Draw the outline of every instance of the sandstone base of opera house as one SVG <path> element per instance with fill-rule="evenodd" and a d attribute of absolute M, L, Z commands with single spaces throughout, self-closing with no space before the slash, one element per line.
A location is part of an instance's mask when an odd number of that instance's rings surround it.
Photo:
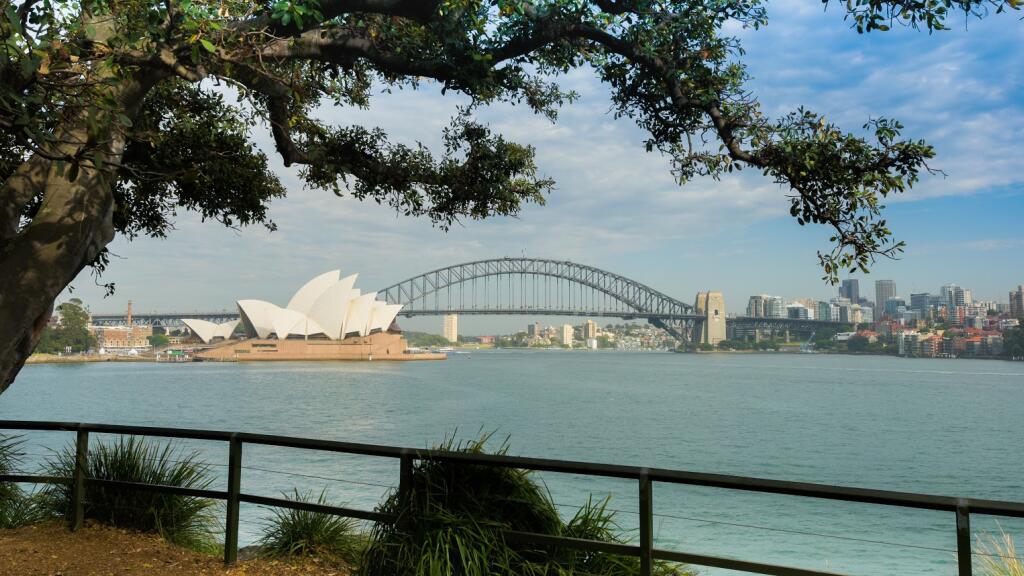
<path fill-rule="evenodd" d="M 204 361 L 393 361 L 438 360 L 447 358 L 445 354 L 406 354 L 407 343 L 400 333 L 381 332 L 362 337 L 350 337 L 343 340 L 291 339 L 280 340 L 272 339 L 250 339 L 237 341 L 233 340 L 195 354 L 195 360 Z"/>

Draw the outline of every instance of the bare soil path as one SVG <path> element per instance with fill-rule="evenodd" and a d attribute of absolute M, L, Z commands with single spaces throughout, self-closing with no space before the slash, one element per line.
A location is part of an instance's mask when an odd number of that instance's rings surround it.
<path fill-rule="evenodd" d="M 48 523 L 11 530 L 0 530 L 0 575 L 7 576 L 351 576 L 351 571 L 345 567 L 330 566 L 312 559 L 285 561 L 261 559 L 248 560 L 226 568 L 220 559 L 169 545 L 158 536 L 142 534 L 94 524 L 71 534 L 62 524 Z"/>

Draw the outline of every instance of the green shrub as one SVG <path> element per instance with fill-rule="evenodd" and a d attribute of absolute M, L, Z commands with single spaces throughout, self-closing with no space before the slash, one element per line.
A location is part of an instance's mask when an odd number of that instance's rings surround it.
<path fill-rule="evenodd" d="M 35 495 L 24 492 L 17 484 L 9 482 L 0 482 L 0 529 L 11 529 L 39 522 L 48 518 Z M 4 475 L 17 473 L 21 462 L 20 448 L 24 440 L 18 436 L 8 436 L 0 435 L 0 474 Z"/>
<path fill-rule="evenodd" d="M 209 499 L 143 490 L 99 485 L 87 483 L 85 493 L 85 517 L 109 525 L 150 533 L 158 533 L 171 543 L 198 550 L 213 551 L 217 546 L 214 535 L 215 521 L 215 502 Z M 179 450 L 172 443 L 156 444 L 137 437 L 123 437 L 112 443 L 97 443 L 89 449 L 85 475 L 90 478 L 200 489 L 208 488 L 212 481 L 209 466 L 198 459 L 198 453 Z M 50 513 L 67 518 L 71 516 L 71 485 L 50 485 L 42 492 L 43 502 Z M 69 477 L 74 476 L 75 450 L 73 445 L 57 453 L 47 464 L 48 474 Z"/>
<path fill-rule="evenodd" d="M 331 561 L 339 560 L 351 565 L 357 563 L 367 545 L 366 537 L 358 531 L 358 526 L 355 520 L 326 513 L 289 509 L 274 509 L 274 515 L 268 522 L 260 543 L 263 555 L 274 557 L 297 556 L 315 556 Z M 311 492 L 300 494 L 296 489 L 293 495 L 285 495 L 286 499 L 303 502 L 314 502 L 321 505 L 326 504 L 324 491 L 314 500 Z"/>
<path fill-rule="evenodd" d="M 548 492 L 526 470 L 419 460 L 413 470 L 408 498 L 394 491 L 381 506 L 379 511 L 397 516 L 397 523 L 379 523 L 374 527 L 369 548 L 359 569 L 362 576 L 495 576 L 592 574 L 602 576 L 639 574 L 638 559 L 616 557 L 607 554 L 563 549 L 544 550 L 506 542 L 500 532 L 508 530 L 587 538 L 613 542 L 623 542 L 604 501 L 598 504 L 589 501 L 567 524 L 560 518 Z M 484 452 L 488 435 L 479 440 L 456 444 L 450 439 L 440 449 L 478 454 Z M 664 576 L 688 574 L 664 564 L 659 564 L 657 573 Z M 508 448 L 507 441 L 496 453 L 505 454 Z"/>
<path fill-rule="evenodd" d="M 0 435 L 0 475 L 15 474 L 21 463 L 20 448 L 24 441 L 20 436 L 12 436 Z M 0 482 L 0 504 L 8 501 L 20 492 L 19 488 L 16 484 L 9 482 Z"/>

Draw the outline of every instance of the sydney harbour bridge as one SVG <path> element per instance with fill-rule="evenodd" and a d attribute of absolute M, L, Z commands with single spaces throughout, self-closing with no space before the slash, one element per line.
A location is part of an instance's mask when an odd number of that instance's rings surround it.
<path fill-rule="evenodd" d="M 678 340 L 691 342 L 697 339 L 707 318 L 692 305 L 667 295 L 635 280 L 597 268 L 563 260 L 515 257 L 473 261 L 437 269 L 402 281 L 378 291 L 378 298 L 393 304 L 404 304 L 400 316 L 482 315 L 574 316 L 619 318 L 628 320 L 643 319 L 663 329 Z M 790 331 L 806 334 L 823 328 L 839 329 L 845 325 L 833 322 L 799 319 L 734 316 L 726 318 L 727 325 L 741 330 Z M 216 322 L 238 318 L 237 311 L 134 314 L 133 323 L 178 327 L 183 318 L 198 318 Z M 93 323 L 99 325 L 124 323 L 126 318 L 124 314 L 93 315 Z"/>

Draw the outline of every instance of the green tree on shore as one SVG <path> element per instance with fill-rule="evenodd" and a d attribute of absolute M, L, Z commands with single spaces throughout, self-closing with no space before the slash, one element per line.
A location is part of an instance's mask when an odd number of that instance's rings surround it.
<path fill-rule="evenodd" d="M 1019 359 L 1024 358 L 1024 327 L 1018 327 L 1007 331 L 1004 334 L 1003 356 L 1012 359 Z"/>
<path fill-rule="evenodd" d="M 56 325 L 48 325 L 43 332 L 35 352 L 53 354 L 69 352 L 75 353 L 87 351 L 96 347 L 97 341 L 95 337 L 89 330 L 89 316 L 82 306 L 80 301 L 74 299 L 58 306 L 57 309 L 60 316 L 60 322 Z"/>
<path fill-rule="evenodd" d="M 847 342 L 847 350 L 851 352 L 856 352 L 858 353 L 865 352 L 869 349 L 870 341 L 867 337 L 856 335 L 855 336 L 851 336 Z"/>
<path fill-rule="evenodd" d="M 835 282 L 841 270 L 867 268 L 873 259 L 901 252 L 882 215 L 883 199 L 913 186 L 935 151 L 925 142 L 903 138 L 899 121 L 867 118 L 862 135 L 843 131 L 820 114 L 801 108 L 773 119 L 751 94 L 739 39 L 729 31 L 742 27 L 757 29 L 767 23 L 766 7 L 758 0 L 283 0 L 272 2 L 227 0 L 0 0 L 0 271 L 0 392 L 11 383 L 38 341 L 58 295 L 88 266 L 103 271 L 114 235 L 165 237 L 178 210 L 188 210 L 228 226 L 261 224 L 273 229 L 267 205 L 286 191 L 251 138 L 256 126 L 269 127 L 282 163 L 299 167 L 304 185 L 390 206 L 403 215 L 427 217 L 444 229 L 460 219 L 517 214 L 525 203 L 542 203 L 554 183 L 539 173 L 532 147 L 507 140 L 476 118 L 478 109 L 496 103 L 519 104 L 554 121 L 560 107 L 577 99 L 556 82 L 575 68 L 594 72 L 609 88 L 615 115 L 631 119 L 647 133 L 646 149 L 668 155 L 678 181 L 752 168 L 790 189 L 790 212 L 798 223 L 826 226 L 833 244 L 818 255 L 826 277 Z M 444 94 L 460 94 L 464 104 L 443 131 L 441 151 L 395 143 L 380 129 L 326 124 L 316 114 L 320 106 L 369 107 L 372 93 L 417 88 L 425 82 L 436 83 Z M 840 5 L 859 32 L 884 31 L 894 22 L 937 31 L 959 12 L 977 16 L 1018 6 L 1017 0 L 860 0 Z M 232 87 L 241 104 L 230 104 L 218 85 Z"/>

